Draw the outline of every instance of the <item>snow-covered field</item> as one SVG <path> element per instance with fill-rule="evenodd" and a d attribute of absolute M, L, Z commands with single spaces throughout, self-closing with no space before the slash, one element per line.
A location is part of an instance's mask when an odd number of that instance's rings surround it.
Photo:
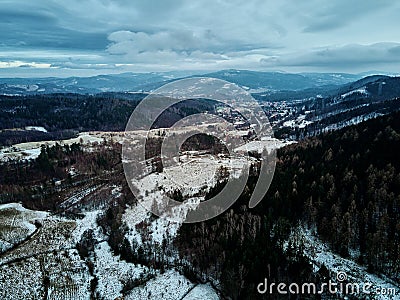
<path fill-rule="evenodd" d="M 6 265 L 0 266 L 0 299 L 43 299 L 46 293 L 46 299 L 90 299 L 90 281 L 92 278 L 89 273 L 87 265 L 81 260 L 76 250 L 75 249 L 56 253 L 46 253 L 31 257 L 19 262 L 14 262 Z"/>
<path fill-rule="evenodd" d="M 156 300 L 160 299 L 171 300 L 182 299 L 185 295 L 194 285 L 187 279 L 182 275 L 177 272 L 172 270 L 168 270 L 163 274 L 159 274 L 153 279 L 147 281 L 145 285 L 134 289 L 126 296 L 126 300 L 147 299 L 152 299 Z"/>
<path fill-rule="evenodd" d="M 141 179 L 137 182 L 139 190 L 144 192 L 146 194 L 153 192 L 160 188 L 165 192 L 171 192 L 177 189 L 181 190 L 183 196 L 193 196 L 199 193 L 208 191 L 212 186 L 216 184 L 216 179 L 217 171 L 222 167 L 226 168 L 235 177 L 239 177 L 244 166 L 248 165 L 249 162 L 246 158 L 240 157 L 231 158 L 227 157 L 217 157 L 213 155 L 203 154 L 204 155 L 191 154 L 179 156 L 179 162 L 169 167 L 164 169 L 162 173 L 153 173 Z"/>
<path fill-rule="evenodd" d="M 16 144 L 12 146 L 0 149 L 0 161 L 9 161 L 18 159 L 22 159 L 26 160 L 35 159 L 39 156 L 41 149 L 41 145 L 53 146 L 57 143 L 63 145 L 70 145 L 76 143 L 81 143 L 81 142 L 85 145 L 89 145 L 95 143 L 100 143 L 104 141 L 104 138 L 95 133 L 85 132 L 81 132 L 78 137 L 70 139 L 57 141 L 50 141 L 32 142 Z"/>
<path fill-rule="evenodd" d="M 43 276 L 40 267 L 40 262 L 33 258 L 29 258 L 23 262 L 25 263 L 14 263 L 4 266 L 0 266 L 0 298 L 3 299 L 43 299 L 44 295 Z"/>
<path fill-rule="evenodd" d="M 86 299 L 90 300 L 90 282 L 92 278 L 89 272 L 88 267 L 80 257 L 76 249 L 73 249 L 56 253 L 49 253 L 39 258 L 39 261 L 41 261 L 43 273 L 49 278 L 48 295 L 47 299 L 66 299 L 70 300 L 79 299 L 81 300 Z"/>
<path fill-rule="evenodd" d="M 141 265 L 125 262 L 120 256 L 114 255 L 103 232 L 97 223 L 97 217 L 103 212 L 99 210 L 83 212 L 84 217 L 74 220 L 70 220 L 60 217 L 52 216 L 45 212 L 31 211 L 24 208 L 19 204 L 0 205 L 0 212 L 1 224 L 13 224 L 13 229 L 21 227 L 29 233 L 33 230 L 38 231 L 33 235 L 28 237 L 22 244 L 0 256 L 0 299 L 90 299 L 93 293 L 102 299 L 114 299 L 125 296 L 126 299 L 218 299 L 218 294 L 208 285 L 199 285 L 192 283 L 177 271 L 173 269 L 167 269 L 164 273 Z M 82 260 L 76 248 L 76 244 L 87 230 L 92 230 L 95 242 L 94 253 L 88 258 L 93 264 L 93 275 L 90 271 L 86 261 Z M 132 217 L 131 222 L 137 223 L 147 216 L 147 212 L 140 206 L 134 206 L 137 210 L 136 214 L 141 217 L 134 218 L 132 214 L 125 214 Z M 156 221 L 155 226 L 161 229 L 168 230 L 167 223 Z M 39 220 L 42 225 L 39 230 L 32 224 L 33 220 Z M 93 276 L 97 278 L 97 283 L 93 292 L 91 288 Z M 155 232 L 154 240 L 161 241 Z M 119 191 L 118 187 L 114 187 L 114 191 Z"/>
<path fill-rule="evenodd" d="M 37 229 L 34 223 L 37 220 L 41 220 L 49 214 L 43 212 L 27 210 L 20 204 L 13 203 L 11 204 L 0 205 L 0 253 L 4 252 L 5 250 L 9 249 L 14 245 L 23 241 L 28 237 L 34 233 Z"/>
<path fill-rule="evenodd" d="M 21 204 L 13 203 L 0 206 L 0 234 L 13 239 L 18 244 L 14 249 L 7 248 L 0 256 L 0 299 L 43 299 L 47 295 L 46 299 L 90 299 L 90 282 L 92 278 L 89 273 L 88 267 L 80 257 L 75 247 L 81 233 L 85 228 L 84 224 L 94 216 L 90 214 L 81 220 L 74 221 L 52 216 L 48 212 L 34 211 L 23 208 Z M 11 226 L 14 233 L 10 235 L 8 231 L 4 230 L 3 226 Z M 34 225 L 35 220 L 38 224 Z"/>
<path fill-rule="evenodd" d="M 272 138 L 265 138 L 258 141 L 253 141 L 246 143 L 246 144 L 235 149 L 235 152 L 256 152 L 261 153 L 265 149 L 270 152 L 273 150 L 283 147 L 290 144 L 294 143 L 294 141 L 284 141 Z"/>
<path fill-rule="evenodd" d="M 45 219 L 41 220 L 41 227 L 25 242 L 16 248 L 9 252 L 5 252 L 5 255 L 0 256 L 0 265 L 5 265 L 17 260 L 21 260 L 43 253 L 66 250 L 75 247 L 71 234 L 77 224 L 71 220 L 63 220 L 50 217 Z"/>

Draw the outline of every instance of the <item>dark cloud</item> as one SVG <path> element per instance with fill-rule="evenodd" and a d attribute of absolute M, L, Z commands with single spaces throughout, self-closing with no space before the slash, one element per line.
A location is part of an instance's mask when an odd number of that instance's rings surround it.
<path fill-rule="evenodd" d="M 19 65 L 18 68 L 33 68 L 35 67 L 29 64 L 22 64 L 24 65 Z"/>
<path fill-rule="evenodd" d="M 57 17 L 43 10 L 30 10 L 23 11 L 16 9 L 6 8 L 8 9 L 0 9 L 0 25 L 2 29 L 0 32 L 0 39 L 2 44 L 10 47 L 15 46 L 27 48 L 62 49 L 78 49 L 97 50 L 104 49 L 107 45 L 107 33 L 93 33 L 65 28 L 60 25 Z"/>

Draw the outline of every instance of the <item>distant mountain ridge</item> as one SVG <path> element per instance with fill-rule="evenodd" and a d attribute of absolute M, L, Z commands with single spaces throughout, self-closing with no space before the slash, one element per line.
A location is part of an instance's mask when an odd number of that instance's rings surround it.
<path fill-rule="evenodd" d="M 300 74 L 277 72 L 264 72 L 241 70 L 225 70 L 206 74 L 206 76 L 222 79 L 251 89 L 283 90 L 301 90 L 325 86 L 333 86 L 342 85 L 362 78 L 361 76 L 352 74 L 338 73 L 298 73 Z"/>
<path fill-rule="evenodd" d="M 386 100 L 398 97 L 400 97 L 400 77 L 393 77 L 381 75 L 375 75 L 373 76 L 369 76 L 347 85 L 345 85 L 342 89 L 338 90 L 345 95 L 350 93 L 359 91 L 363 91 L 365 97 L 370 98 L 377 100 Z M 342 94 L 341 97 L 345 98 Z"/>
<path fill-rule="evenodd" d="M 347 74 L 341 73 L 308 73 L 296 74 L 276 72 L 264 72 L 241 70 L 224 70 L 216 72 L 199 75 L 188 75 L 183 72 L 153 73 L 127 73 L 107 75 L 101 75 L 90 77 L 80 77 L 58 78 L 53 77 L 45 78 L 0 78 L 0 94 L 5 95 L 26 95 L 39 94 L 64 93 L 95 94 L 105 92 L 146 91 L 151 91 L 167 83 L 181 78 L 196 77 L 200 76 L 217 78 L 235 83 L 247 89 L 251 92 L 257 92 L 257 90 L 269 90 L 273 91 L 284 90 L 292 90 L 294 91 L 327 86 L 336 86 L 346 84 L 362 78 L 360 75 Z"/>
<path fill-rule="evenodd" d="M 26 95 L 39 94 L 62 93 L 95 94 L 106 92 L 137 91 L 148 90 L 154 89 L 156 83 L 158 87 L 172 78 L 166 74 L 158 73 L 145 73 L 141 74 L 131 73 L 124 73 L 115 75 L 101 75 L 90 77 L 80 77 L 58 78 L 51 77 L 47 78 L 6 78 L 0 79 L 0 94 L 7 95 Z"/>

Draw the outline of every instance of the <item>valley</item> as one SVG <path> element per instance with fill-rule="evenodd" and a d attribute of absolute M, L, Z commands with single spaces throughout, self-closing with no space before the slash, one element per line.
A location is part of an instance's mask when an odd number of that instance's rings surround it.
<path fill-rule="evenodd" d="M 399 239 L 398 228 L 399 198 L 398 163 L 391 151 L 397 148 L 400 134 L 399 117 L 398 78 L 377 77 L 329 88 L 329 93 L 303 98 L 304 90 L 293 90 L 288 98 L 272 99 L 284 91 L 253 94 L 266 113 L 275 133 L 274 137 L 256 137 L 253 131 L 255 125 L 244 122 L 239 114 L 226 106 L 202 100 L 181 104 L 173 108 L 149 131 L 123 131 L 128 116 L 145 95 L 119 93 L 103 95 L 48 94 L 17 96 L 0 96 L 1 133 L 0 166 L 0 295 L 2 299 L 183 299 L 253 299 L 257 296 L 256 285 L 271 274 L 274 279 L 289 281 L 309 279 L 317 284 L 328 278 L 335 279 L 338 272 L 345 271 L 349 279 L 360 283 L 368 280 L 378 287 L 392 288 L 399 294 Z M 171 134 L 184 136 L 193 131 L 203 131 L 212 135 L 219 131 L 231 139 L 237 138 L 243 143 L 229 155 L 221 142 L 201 135 L 184 141 L 171 165 L 161 165 L 161 145 L 169 124 L 195 113 L 212 113 L 231 122 L 232 128 L 221 123 L 191 125 L 175 129 Z M 224 186 L 229 175 L 237 179 L 242 176 L 244 167 L 249 169 L 246 187 L 238 200 L 219 217 L 194 224 L 182 224 L 188 213 L 218 193 Z M 251 193 L 261 169 L 263 151 L 277 153 L 277 167 L 271 187 L 261 203 L 253 209 L 248 208 Z M 147 139 L 145 174 L 128 184 L 124 175 L 122 149 L 127 140 L 131 149 L 136 149 L 143 139 Z M 182 203 L 173 220 L 149 212 L 148 207 L 161 205 L 163 193 Z M 398 295 L 375 295 L 371 299 L 397 299 Z M 130 189 L 130 183 L 139 191 L 134 195 Z M 362 152 L 366 144 L 369 151 Z M 330 299 L 328 294 L 321 299 Z"/>

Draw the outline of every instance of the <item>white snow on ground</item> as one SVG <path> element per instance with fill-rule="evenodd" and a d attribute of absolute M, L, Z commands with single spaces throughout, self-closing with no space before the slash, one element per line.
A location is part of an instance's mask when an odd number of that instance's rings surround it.
<path fill-rule="evenodd" d="M 16 144 L 12 146 L 0 149 L 0 161 L 7 161 L 19 159 L 26 159 L 24 160 L 34 159 L 38 157 L 40 153 L 41 149 L 41 145 L 53 146 L 57 143 L 61 145 L 70 145 L 74 143 L 79 143 L 81 142 L 85 145 L 89 145 L 95 143 L 100 143 L 104 141 L 104 138 L 100 136 L 93 133 L 88 132 L 84 132 L 79 134 L 79 136 L 75 138 L 64 140 L 54 141 L 50 141 L 32 142 Z"/>
<path fill-rule="evenodd" d="M 331 111 L 327 113 L 320 114 L 313 117 L 313 121 L 316 122 L 323 120 L 329 117 L 335 116 L 345 112 L 354 111 L 358 109 L 363 107 L 367 107 L 371 105 L 371 103 L 365 103 L 363 104 L 357 105 L 353 107 L 349 110 L 348 108 L 337 109 L 333 111 Z"/>
<path fill-rule="evenodd" d="M 368 273 L 365 267 L 359 265 L 352 260 L 343 258 L 337 254 L 333 253 L 327 245 L 319 240 L 311 231 L 301 226 L 296 231 L 300 238 L 304 246 L 304 255 L 309 258 L 313 264 L 314 270 L 318 270 L 322 265 L 326 266 L 328 270 L 336 274 L 339 272 L 345 272 L 347 275 L 347 281 L 351 283 L 358 283 L 361 291 L 364 283 L 371 283 L 373 287 L 369 290 L 372 292 L 376 288 L 394 288 L 398 295 L 374 295 L 373 299 L 400 299 L 400 287 L 389 279 L 383 279 L 374 274 Z"/>
<path fill-rule="evenodd" d="M 25 130 L 35 131 L 46 132 L 44 133 L 48 132 L 44 127 L 34 126 L 27 126 L 26 125 Z"/>
<path fill-rule="evenodd" d="M 83 260 L 82 261 L 76 249 L 72 249 L 64 252 L 46 254 L 43 258 L 43 268 L 49 276 L 49 282 L 48 295 L 47 299 L 60 299 L 71 300 L 80 299 L 78 300 L 90 299 L 90 282 L 92 278 L 90 274 L 87 266 Z"/>
<path fill-rule="evenodd" d="M 295 120 L 293 120 L 285 121 L 283 124 L 284 127 L 292 127 L 292 128 L 296 127 L 300 128 L 304 128 L 308 125 L 313 123 L 312 121 L 306 120 L 305 119 L 306 115 L 299 115 L 297 119 Z M 307 113 L 306 111 L 306 114 L 309 114 L 309 112 Z"/>
<path fill-rule="evenodd" d="M 38 90 L 39 86 L 35 84 L 30 85 L 28 84 L 6 84 L 7 87 L 23 89 L 27 91 L 28 92 L 33 92 Z"/>
<path fill-rule="evenodd" d="M 159 178 L 155 180 L 158 186 L 162 186 L 165 191 L 173 191 L 177 189 L 181 190 L 183 196 L 193 196 L 201 191 L 206 192 L 213 186 L 216 184 L 216 175 L 219 168 L 224 167 L 235 176 L 233 177 L 239 177 L 243 169 L 243 167 L 249 164 L 246 158 L 242 157 L 229 158 L 225 157 L 217 157 L 210 155 L 189 154 L 187 155 L 182 155 L 179 162 L 170 167 L 164 168 L 163 172 L 158 176 Z M 148 177 L 154 180 L 153 173 Z"/>
<path fill-rule="evenodd" d="M 70 220 L 52 217 L 48 217 L 48 218 L 41 220 L 42 226 L 36 231 L 32 237 L 11 251 L 6 253 L 0 257 L 0 265 L 4 265 L 16 260 L 23 259 L 37 255 L 40 253 L 55 251 L 60 251 L 73 248 L 76 245 L 71 237 L 71 233 L 77 224 Z"/>
<path fill-rule="evenodd" d="M 32 216 L 37 219 L 41 219 L 44 218 L 49 215 L 49 213 L 41 211 L 31 210 L 24 208 L 21 203 L 8 203 L 6 204 L 1 204 L 0 207 L 0 212 L 1 210 L 10 209 L 14 209 L 20 212 L 22 212 L 29 216 L 33 217 Z"/>
<path fill-rule="evenodd" d="M 39 157 L 41 150 L 36 148 L 35 149 L 31 149 L 23 151 L 21 154 L 22 154 L 22 158 L 26 160 L 37 159 L 35 158 Z"/>
<path fill-rule="evenodd" d="M 76 249 L 71 249 L 75 243 L 69 240 L 70 233 L 74 228 L 74 222 L 60 219 L 50 216 L 48 212 L 33 211 L 23 208 L 21 204 L 13 203 L 0 206 L 0 227 L 7 225 L 8 220 L 12 220 L 14 233 L 20 233 L 19 229 L 24 225 L 34 234 L 21 236 L 23 243 L 14 249 L 2 254 L 0 262 L 0 299 L 44 299 L 44 275 L 48 276 L 49 282 L 48 299 L 90 299 L 90 283 L 91 277 L 87 267 L 81 259 Z M 34 220 L 39 220 L 43 225 L 37 229 L 33 224 Z M 2 229 L 1 233 L 7 232 Z"/>
<path fill-rule="evenodd" d="M 234 150 L 236 152 L 252 152 L 252 151 L 260 153 L 265 149 L 269 151 L 270 152 L 273 150 L 277 149 L 290 144 L 295 143 L 292 141 L 284 141 L 272 138 L 265 138 L 260 141 L 252 141 L 244 145 L 239 147 Z"/>
<path fill-rule="evenodd" d="M 118 198 L 122 196 L 124 194 L 120 193 L 122 192 L 122 187 L 120 186 L 113 186 L 113 188 L 111 192 L 112 195 L 116 198 Z"/>
<path fill-rule="evenodd" d="M 202 284 L 194 287 L 183 299 L 184 300 L 216 300 L 220 299 L 213 288 L 208 284 Z"/>
<path fill-rule="evenodd" d="M 79 242 L 84 232 L 90 229 L 92 229 L 94 234 L 94 238 L 97 240 L 103 240 L 106 238 L 97 223 L 97 217 L 104 211 L 98 210 L 95 211 L 85 212 L 85 216 L 84 218 L 80 220 L 76 220 L 77 224 L 77 225 L 73 232 L 72 233 L 73 238 L 75 242 Z"/>
<path fill-rule="evenodd" d="M 233 159 L 225 158 L 217 158 L 211 155 L 184 155 L 180 157 L 180 161 L 173 166 L 164 169 L 163 173 L 152 173 L 140 179 L 131 182 L 137 187 L 145 201 L 152 201 L 160 198 L 164 192 L 172 192 L 179 188 L 184 196 L 193 196 L 201 191 L 204 192 L 216 183 L 215 180 L 216 171 L 221 167 L 226 167 L 238 177 L 244 165 L 249 162 L 244 158 L 237 158 Z"/>
<path fill-rule="evenodd" d="M 49 215 L 46 212 L 34 211 L 26 209 L 19 203 L 12 203 L 10 204 L 0 205 L 0 253 L 10 248 L 15 244 L 23 241 L 36 230 L 36 226 L 34 224 L 35 220 L 40 220 L 45 218 Z"/>
<path fill-rule="evenodd" d="M 121 260 L 119 256 L 114 256 L 107 242 L 103 242 L 95 246 L 95 274 L 98 279 L 98 285 L 96 290 L 103 299 L 115 299 L 122 296 L 121 292 L 124 286 L 124 284 L 132 280 L 143 278 L 148 271 L 148 268 L 138 265 L 131 264 Z M 144 298 L 135 298 L 138 299 L 146 299 Z"/>
<path fill-rule="evenodd" d="M 182 157 L 182 162 L 176 164 L 168 168 L 165 168 L 162 174 L 160 185 L 165 187 L 169 191 L 176 189 L 183 189 L 183 193 L 191 195 L 199 191 L 203 188 L 206 188 L 208 185 L 213 179 L 218 167 L 217 161 L 210 156 L 205 155 L 201 157 Z"/>
<path fill-rule="evenodd" d="M 136 229 L 136 225 L 144 221 L 150 217 L 150 213 L 141 205 L 137 204 L 132 207 L 127 208 L 124 213 L 122 217 L 122 221 L 128 226 L 129 231 L 126 236 L 130 242 L 132 240 L 136 241 L 139 245 L 142 244 L 142 239 L 140 234 Z"/>
<path fill-rule="evenodd" d="M 215 173 L 219 166 L 233 165 L 232 169 L 241 169 L 246 160 L 237 161 L 226 158 L 218 158 L 211 155 L 201 155 L 200 157 L 193 152 L 180 156 L 180 161 L 177 165 L 167 168 L 161 173 L 153 173 L 133 182 L 140 192 L 142 199 L 148 208 L 153 202 L 161 206 L 164 192 L 159 189 L 171 192 L 180 187 L 183 195 L 189 197 L 182 205 L 175 208 L 178 222 L 173 222 L 161 217 L 151 221 L 150 214 L 142 205 L 138 204 L 126 209 L 122 217 L 123 222 L 128 226 L 128 232 L 126 236 L 129 241 L 134 241 L 139 245 L 143 244 L 141 233 L 137 230 L 136 225 L 146 221 L 150 239 L 148 243 L 161 245 L 164 239 L 171 241 L 175 238 L 180 227 L 189 209 L 195 209 L 203 198 L 193 196 L 201 190 L 208 190 L 215 182 Z M 127 295 L 126 299 L 180 299 L 194 286 L 186 278 L 175 271 L 170 270 L 165 273 L 156 277 L 148 282 L 143 286 L 134 289 Z M 199 296 L 200 293 L 206 292 L 212 296 L 203 299 L 217 299 L 211 287 L 204 286 L 193 291 L 188 295 L 191 297 Z M 172 250 L 171 257 L 166 257 L 165 260 L 174 261 L 176 253 Z"/>
<path fill-rule="evenodd" d="M 368 114 L 354 117 L 346 121 L 339 122 L 334 124 L 332 124 L 326 127 L 321 131 L 326 132 L 330 130 L 337 130 L 347 126 L 355 125 L 367 120 L 379 117 L 379 116 L 384 115 L 379 113 L 374 112 Z"/>
<path fill-rule="evenodd" d="M 141 233 L 137 230 L 136 225 L 142 222 L 149 222 L 148 230 L 149 232 L 150 243 L 155 243 L 161 245 L 164 239 L 171 240 L 176 237 L 178 231 L 189 209 L 195 209 L 200 202 L 204 197 L 193 196 L 200 191 L 206 191 L 216 183 L 215 175 L 217 169 L 221 166 L 226 167 L 237 176 L 239 176 L 244 164 L 250 163 L 246 158 L 237 158 L 233 159 L 220 157 L 215 157 L 211 155 L 197 155 L 193 152 L 184 155 L 180 157 L 180 162 L 176 166 L 172 166 L 164 169 L 163 173 L 152 173 L 134 182 L 147 206 L 148 207 L 153 203 L 161 204 L 163 193 L 160 189 L 171 192 L 178 188 L 180 188 L 183 195 L 189 197 L 181 206 L 175 208 L 178 222 L 173 222 L 161 217 L 150 222 L 150 213 L 140 204 L 127 208 L 122 217 L 123 222 L 128 226 L 128 232 L 127 237 L 129 241 L 134 240 L 139 246 L 143 243 Z M 184 277 L 173 271 L 167 271 L 166 273 L 157 277 L 149 282 L 143 287 L 134 289 L 125 299 L 181 299 L 189 289 L 194 286 Z M 206 286 L 200 286 L 189 294 L 187 299 L 195 299 L 202 293 L 207 292 L 211 297 L 201 299 L 218 299 L 218 297 L 211 287 Z M 173 261 L 175 257 L 166 257 L 167 260 Z"/>
<path fill-rule="evenodd" d="M 288 120 L 290 121 L 285 121 L 283 124 L 284 127 L 294 127 L 295 125 L 295 120 Z"/>
<path fill-rule="evenodd" d="M 300 124 L 297 126 L 300 128 L 304 128 L 308 125 L 312 124 L 313 123 L 312 121 L 302 120 Z"/>
<path fill-rule="evenodd" d="M 187 279 L 184 276 L 173 270 L 169 270 L 162 274 L 158 275 L 153 279 L 149 280 L 145 285 L 133 289 L 124 299 L 129 300 L 146 299 L 153 300 L 151 299 L 158 300 L 162 299 L 165 300 L 174 300 L 181 299 L 194 285 Z"/>
<path fill-rule="evenodd" d="M 84 263 L 75 249 L 63 252 L 55 253 L 48 253 L 27 258 L 22 261 L 0 266 L 0 299 L 44 299 L 44 291 L 43 278 L 45 273 L 49 280 L 48 295 L 46 299 L 69 299 L 73 300 L 78 299 L 90 299 L 90 281 L 92 278 L 89 273 L 88 268 Z"/>
<path fill-rule="evenodd" d="M 22 263 L 16 263 L 0 266 L 0 299 L 43 299 L 44 293 L 43 285 L 42 284 L 43 280 L 39 262 L 35 258 L 30 258 Z"/>
<path fill-rule="evenodd" d="M 356 93 L 361 94 L 368 95 L 368 93 L 365 86 L 364 87 L 354 90 L 351 91 L 347 93 L 341 95 L 341 98 L 346 98 L 346 97 Z"/>
<path fill-rule="evenodd" d="M 156 219 L 150 223 L 149 232 L 151 241 L 161 244 L 164 238 L 174 238 L 176 235 L 189 209 L 194 209 L 200 202 L 201 198 L 195 197 L 187 200 L 180 206 L 174 208 L 176 223 L 165 218 L 160 218 Z M 142 238 L 140 232 L 136 229 L 136 225 L 142 222 L 150 222 L 150 213 L 143 205 L 138 204 L 126 209 L 122 217 L 122 221 L 127 225 L 128 229 L 127 237 L 129 241 L 134 241 L 140 245 L 142 244 Z M 153 199 L 152 197 L 156 195 L 161 196 L 160 192 L 156 193 L 150 193 L 145 200 L 150 201 L 157 201 L 161 199 Z"/>
<path fill-rule="evenodd" d="M 28 160 L 35 159 L 39 156 L 41 151 L 40 148 L 36 148 L 24 150 L 18 150 L 18 148 L 8 148 L 6 149 L 0 150 L 0 161 L 9 161 L 13 160 L 20 159 Z"/>
<path fill-rule="evenodd" d="M 182 205 L 178 206 L 173 209 L 176 222 L 169 221 L 168 219 L 162 217 L 157 219 L 151 223 L 151 228 L 150 226 L 151 234 L 151 239 L 159 244 L 161 244 L 164 238 L 175 238 L 182 223 L 186 217 L 189 210 L 194 209 L 198 206 L 203 198 L 199 197 L 195 197 L 184 201 Z"/>
<path fill-rule="evenodd" d="M 132 181 L 140 192 L 142 206 L 141 204 L 126 209 L 122 219 L 129 229 L 127 237 L 130 241 L 134 240 L 141 245 L 142 239 L 135 225 L 149 220 L 150 214 L 145 207 L 149 208 L 156 204 L 162 210 L 164 204 L 163 199 L 166 192 L 172 192 L 179 189 L 184 197 L 189 199 L 184 201 L 182 205 L 174 208 L 175 223 L 163 218 L 155 219 L 150 225 L 150 236 L 153 241 L 161 244 L 163 239 L 168 237 L 172 238 L 176 236 L 178 230 L 186 216 L 189 209 L 195 209 L 204 198 L 205 193 L 217 182 L 216 176 L 217 170 L 221 167 L 226 167 L 233 177 L 239 177 L 245 165 L 249 163 L 248 159 L 241 157 L 232 159 L 207 155 L 197 155 L 193 152 L 180 156 L 180 162 L 173 166 L 164 169 L 163 173 L 152 173 L 140 179 Z M 200 191 L 203 196 L 196 196 Z"/>

